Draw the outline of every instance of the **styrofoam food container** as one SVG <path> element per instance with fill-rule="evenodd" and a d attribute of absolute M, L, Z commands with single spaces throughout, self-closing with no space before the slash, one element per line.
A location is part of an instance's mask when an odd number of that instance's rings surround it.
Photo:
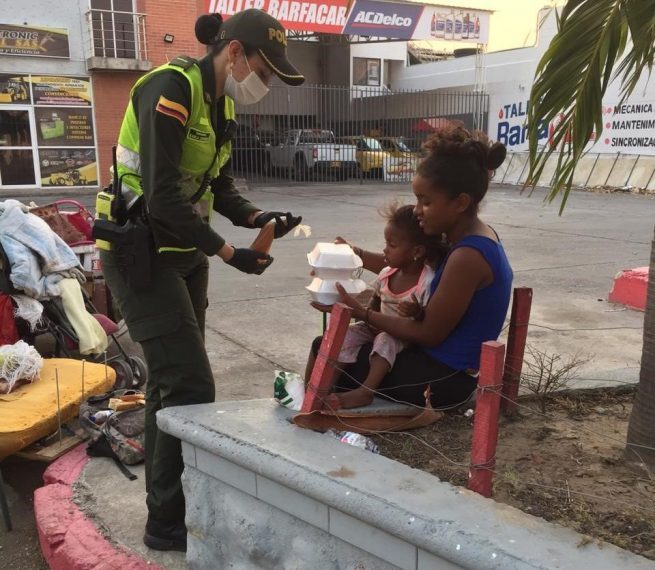
<path fill-rule="evenodd" d="M 351 247 L 346 244 L 337 244 L 325 242 L 319 242 L 307 256 L 309 264 L 313 269 L 323 269 L 354 270 L 362 267 L 362 259 L 354 253 Z"/>
<path fill-rule="evenodd" d="M 319 267 L 311 266 L 313 276 L 324 279 L 339 281 L 347 281 L 353 279 L 355 271 L 359 269 L 340 269 Z"/>
<path fill-rule="evenodd" d="M 357 295 L 363 292 L 367 286 L 363 280 L 359 279 L 344 280 L 334 279 L 323 279 L 316 277 L 307 288 L 313 301 L 325 305 L 334 305 L 339 299 L 339 294 L 335 284 L 340 283 L 349 294 Z"/>

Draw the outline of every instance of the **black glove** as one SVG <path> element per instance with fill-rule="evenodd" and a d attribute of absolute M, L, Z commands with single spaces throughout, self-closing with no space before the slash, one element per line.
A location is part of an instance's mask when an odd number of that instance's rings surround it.
<path fill-rule="evenodd" d="M 235 248 L 233 257 L 228 261 L 226 263 L 245 273 L 260 275 L 264 272 L 266 268 L 272 264 L 273 258 L 269 255 L 260 253 L 251 249 L 245 248 Z M 266 264 L 260 263 L 261 260 L 266 261 Z"/>
<path fill-rule="evenodd" d="M 286 213 L 274 211 L 269 212 L 264 212 L 258 216 L 254 221 L 254 227 L 261 228 L 273 219 L 276 221 L 274 236 L 276 239 L 284 236 L 292 229 L 301 223 L 302 219 L 302 216 L 295 217 L 289 212 Z"/>

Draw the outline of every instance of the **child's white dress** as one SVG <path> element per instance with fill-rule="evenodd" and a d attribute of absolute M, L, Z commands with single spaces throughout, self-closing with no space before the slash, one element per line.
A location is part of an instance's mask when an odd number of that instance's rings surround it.
<path fill-rule="evenodd" d="M 363 322 L 357 322 L 349 326 L 338 360 L 341 364 L 354 363 L 362 346 L 373 341 L 373 348 L 371 355 L 376 354 L 386 360 L 392 368 L 397 355 L 408 345 L 403 341 L 399 340 L 385 332 L 376 331 Z M 409 289 L 401 293 L 393 293 L 389 288 L 389 280 L 392 275 L 397 272 L 398 268 L 385 267 L 371 284 L 375 296 L 380 297 L 381 302 L 380 311 L 384 315 L 401 316 L 398 309 L 401 302 L 417 299 L 421 307 L 426 307 L 430 297 L 430 286 L 435 274 L 433 269 L 426 264 L 416 284 Z"/>

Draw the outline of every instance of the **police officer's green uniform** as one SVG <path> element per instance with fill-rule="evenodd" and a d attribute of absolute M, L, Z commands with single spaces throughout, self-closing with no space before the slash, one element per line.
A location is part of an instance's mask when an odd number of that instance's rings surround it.
<path fill-rule="evenodd" d="M 248 218 L 258 209 L 237 192 L 227 171 L 231 148 L 228 141 L 216 152 L 216 134 L 224 131 L 227 120 L 234 118 L 234 103 L 227 97 L 217 103 L 213 101 L 214 79 L 211 58 L 205 58 L 197 64 L 190 60 L 179 60 L 155 70 L 140 79 L 134 87 L 120 133 L 117 155 L 120 175 L 132 172 L 140 176 L 122 176 L 123 193 L 129 204 L 144 191 L 149 211 L 149 220 L 159 252 L 154 258 L 153 288 L 140 292 L 130 288 L 113 252 L 101 251 L 104 274 L 133 339 L 142 344 L 149 370 L 146 403 L 146 474 L 147 502 L 150 515 L 163 521 L 184 521 L 184 501 L 180 480 L 183 467 L 179 440 L 157 430 L 155 412 L 162 407 L 213 402 L 215 395 L 214 379 L 204 346 L 204 331 L 208 278 L 208 255 L 215 255 L 225 242 L 207 223 L 213 201 L 215 209 L 237 225 L 248 226 Z M 206 172 L 213 180 L 206 192 L 194 206 L 189 200 L 197 191 Z M 211 107 L 223 109 L 212 127 Z"/>
<path fill-rule="evenodd" d="M 217 254 L 226 242 L 208 224 L 212 209 L 231 220 L 233 224 L 248 227 L 259 210 L 237 192 L 229 172 L 231 148 L 228 134 L 234 118 L 234 102 L 227 95 L 217 100 L 213 57 L 207 56 L 198 62 L 188 58 L 180 58 L 147 74 L 135 84 L 119 135 L 117 154 L 121 190 L 129 205 L 147 204 L 147 217 L 154 241 L 152 286 L 144 290 L 132 285 L 115 250 L 101 251 L 104 275 L 132 337 L 142 345 L 149 370 L 146 403 L 146 482 L 149 517 L 144 540 L 149 547 L 163 549 L 185 549 L 184 500 L 180 478 L 183 468 L 180 441 L 157 430 L 155 414 L 161 407 L 212 402 L 215 396 L 214 379 L 204 346 L 205 311 L 207 306 L 208 256 Z M 225 23 L 215 16 L 202 16 L 214 26 L 209 39 L 201 39 L 196 25 L 196 35 L 201 42 L 210 45 L 233 39 L 253 49 L 273 72 L 290 85 L 299 85 L 305 79 L 287 59 L 285 31 L 280 23 L 263 11 L 250 9 L 233 16 Z M 276 224 L 276 238 L 301 221 L 290 214 L 267 212 L 257 217 L 256 225 L 260 227 L 273 217 L 286 216 L 286 222 Z M 234 258 L 228 262 L 244 272 L 261 272 L 236 260 L 238 252 L 252 264 L 258 264 L 262 255 L 248 250 L 236 250 Z M 211 180 L 205 188 L 202 180 Z"/>

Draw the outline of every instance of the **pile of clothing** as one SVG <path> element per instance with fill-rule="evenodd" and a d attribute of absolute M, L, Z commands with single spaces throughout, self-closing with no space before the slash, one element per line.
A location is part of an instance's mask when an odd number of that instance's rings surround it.
<path fill-rule="evenodd" d="M 0 345 L 16 343 L 22 336 L 19 325 L 26 324 L 29 332 L 35 333 L 45 318 L 58 321 L 54 324 L 68 330 L 76 341 L 79 353 L 83 355 L 98 355 L 107 349 L 108 341 L 105 331 L 92 314 L 87 311 L 81 285 L 86 281 L 78 257 L 60 236 L 55 233 L 45 221 L 30 212 L 28 207 L 18 201 L 10 199 L 0 203 Z M 47 309 L 44 315 L 44 303 Z"/>

